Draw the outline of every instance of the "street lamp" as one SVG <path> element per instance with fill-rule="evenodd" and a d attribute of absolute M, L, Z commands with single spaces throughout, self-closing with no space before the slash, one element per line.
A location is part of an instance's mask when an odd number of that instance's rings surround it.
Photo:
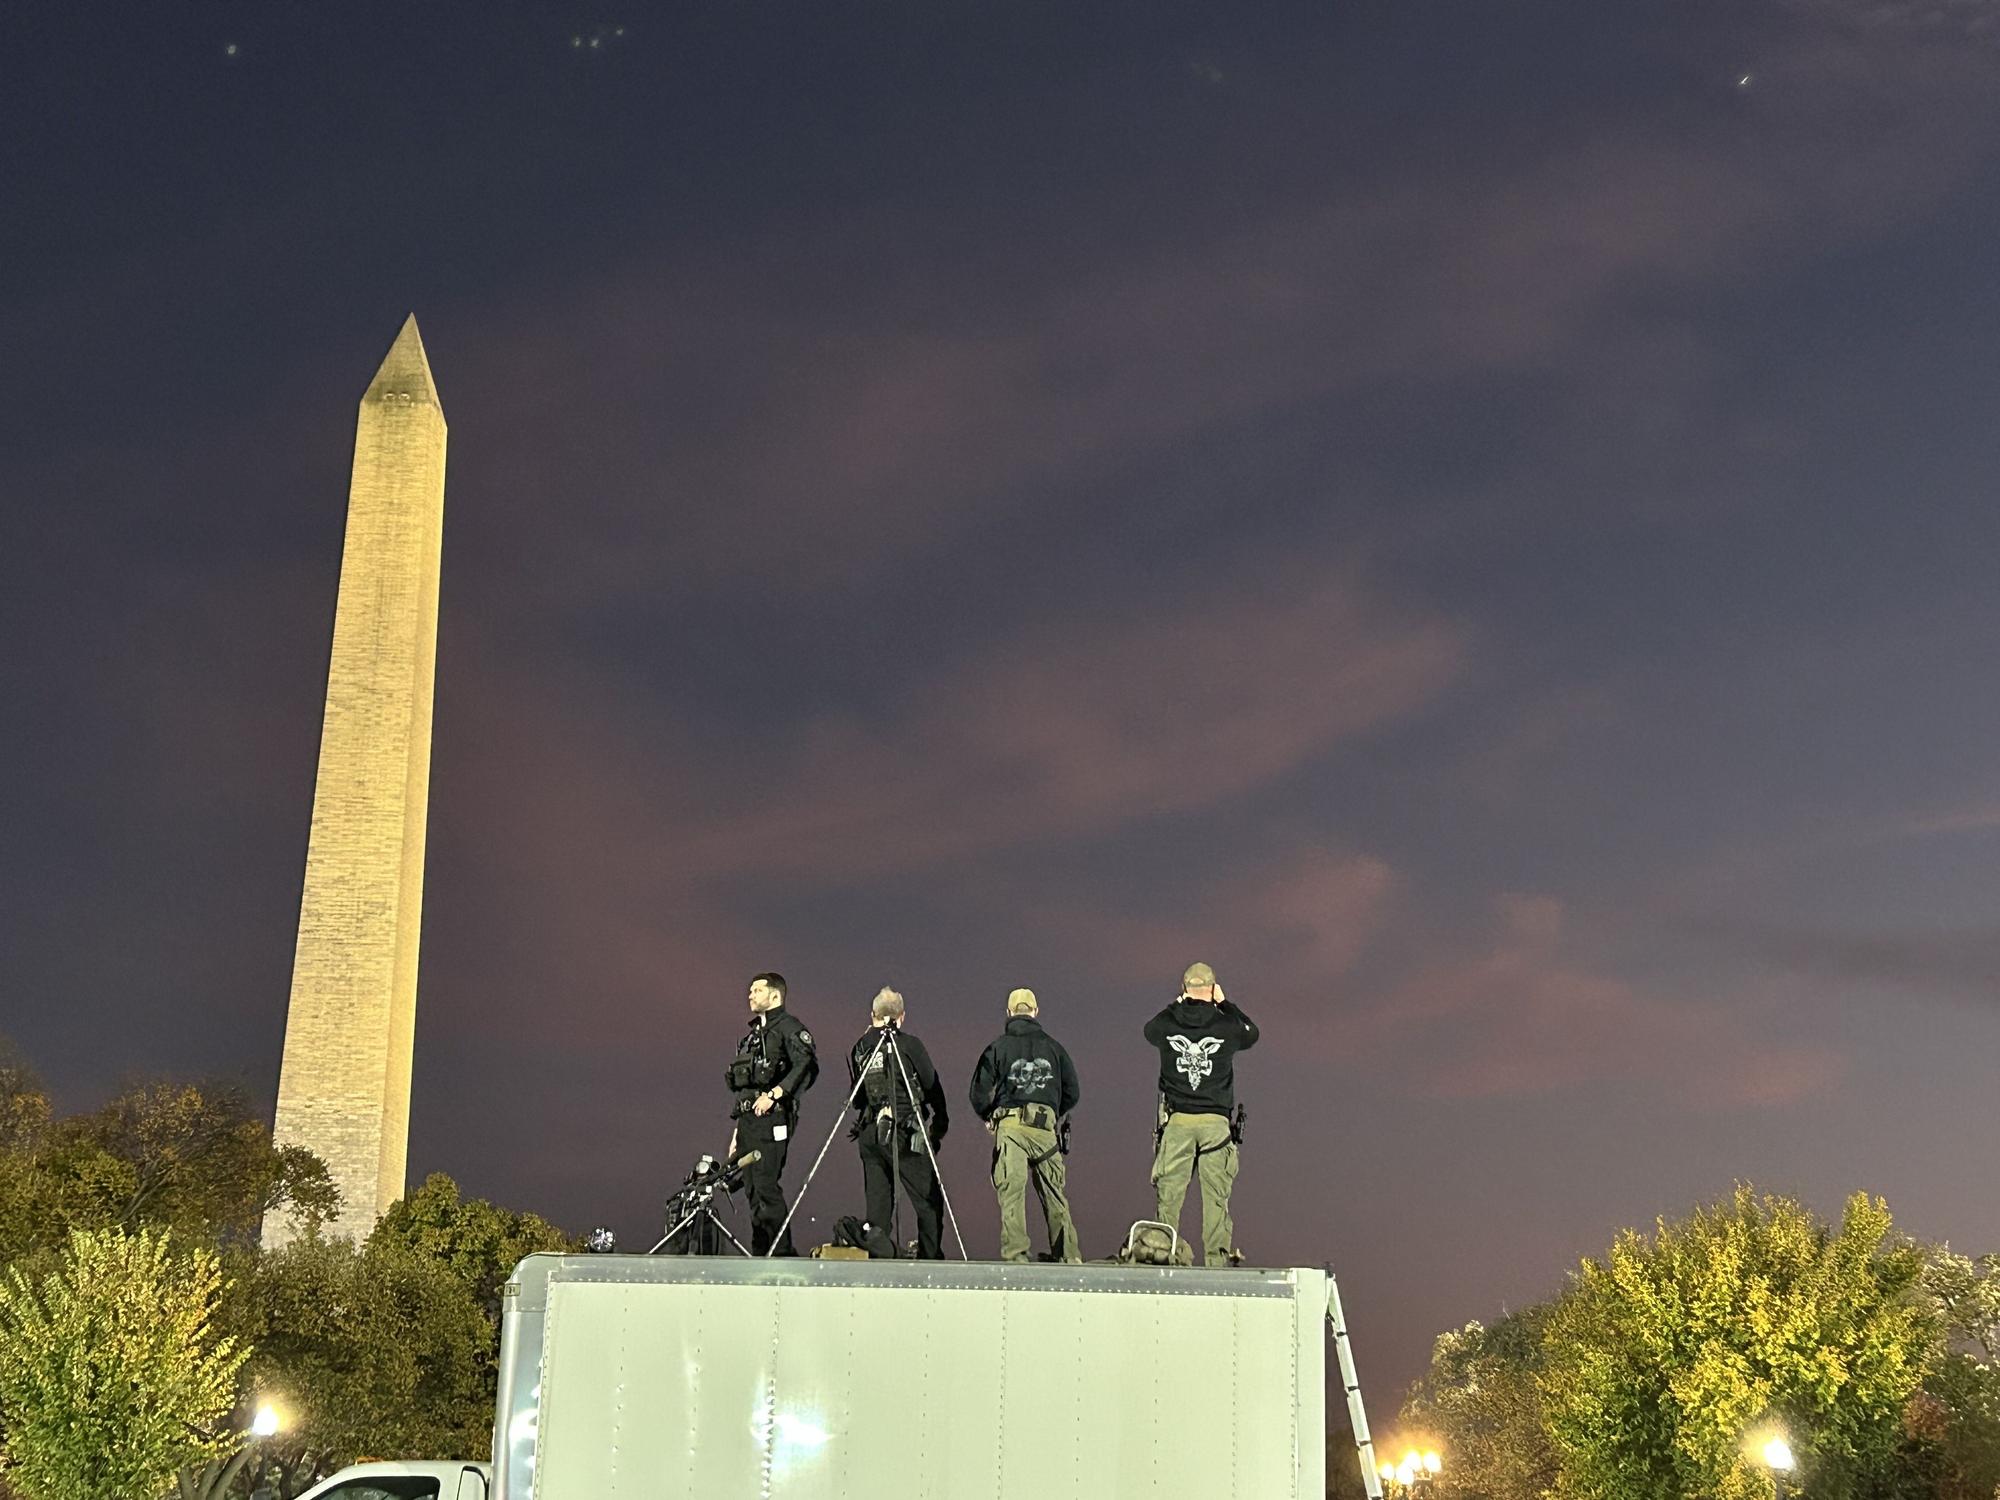
<path fill-rule="evenodd" d="M 1437 1478 L 1442 1466 L 1441 1457 L 1435 1449 L 1418 1450 L 1413 1448 L 1406 1451 L 1401 1460 L 1394 1465 L 1384 1462 L 1378 1467 L 1378 1474 L 1383 1481 L 1385 1494 L 1416 1500 L 1426 1500 L 1435 1495 Z"/>
<path fill-rule="evenodd" d="M 1789 1477 L 1797 1468 L 1796 1458 L 1785 1436 L 1779 1432 L 1767 1439 L 1757 1452 L 1761 1462 L 1771 1472 L 1774 1496 L 1781 1500 L 1787 1494 Z"/>
<path fill-rule="evenodd" d="M 276 1435 L 282 1428 L 282 1417 L 277 1407 L 268 1402 L 259 1406 L 249 1425 L 242 1433 L 242 1442 L 234 1453 L 226 1458 L 213 1460 L 198 1470 L 184 1470 L 177 1477 L 178 1493 L 182 1500 L 221 1500 L 247 1462 L 257 1444 Z"/>

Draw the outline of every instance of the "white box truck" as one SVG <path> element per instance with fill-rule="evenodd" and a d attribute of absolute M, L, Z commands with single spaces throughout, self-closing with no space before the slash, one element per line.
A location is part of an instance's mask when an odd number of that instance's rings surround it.
<path fill-rule="evenodd" d="M 1324 1271 L 933 1262 L 536 1255 L 520 1264 L 504 1295 L 492 1500 L 1087 1500 L 1179 1495 L 1209 1500 L 1321 1500 L 1325 1492 L 1326 1333 L 1330 1315 L 1369 1492 L 1378 1493 L 1332 1278 Z"/>

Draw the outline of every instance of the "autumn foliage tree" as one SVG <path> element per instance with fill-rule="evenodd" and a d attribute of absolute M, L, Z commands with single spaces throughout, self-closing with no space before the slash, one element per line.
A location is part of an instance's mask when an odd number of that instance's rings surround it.
<path fill-rule="evenodd" d="M 1683 1219 L 1620 1235 L 1604 1258 L 1585 1262 L 1555 1298 L 1486 1326 L 1476 1322 L 1438 1337 L 1428 1373 L 1414 1385 L 1402 1414 L 1406 1432 L 1422 1433 L 1448 1454 L 1440 1500 L 1771 1500 L 1774 1480 L 1758 1461 L 1762 1440 L 1781 1431 L 1798 1459 L 1797 1493 L 1819 1500 L 1995 1500 L 2000 1478 L 2000 1257 L 1969 1258 L 1901 1236 L 1881 1202 L 1857 1195 L 1830 1224 L 1796 1201 L 1744 1189 Z"/>
<path fill-rule="evenodd" d="M 217 1331 L 215 1314 L 224 1283 L 216 1253 L 200 1246 L 180 1246 L 164 1231 L 76 1230 L 47 1272 L 34 1277 L 13 1269 L 0 1284 L 0 1411 L 6 1422 L 8 1482 L 26 1500 L 157 1500 L 181 1467 L 221 1456 L 230 1442 L 221 1423 L 236 1399 L 236 1378 L 247 1352 L 236 1340 Z"/>
<path fill-rule="evenodd" d="M 1838 1227 L 1825 1224 L 1798 1202 L 1739 1188 L 1728 1202 L 1700 1209 L 1681 1223 L 1660 1222 L 1653 1235 L 1625 1232 L 1602 1261 L 1586 1261 L 1550 1318 L 1540 1385 L 1559 1468 L 1555 1494 L 1580 1500 L 1654 1500 L 1661 1495 L 1705 1495 L 1721 1500 L 1768 1500 L 1772 1481 L 1755 1454 L 1756 1435 L 1765 1423 L 1783 1431 L 1825 1500 L 1885 1491 L 1897 1464 L 1906 1408 L 1921 1383 L 1936 1340 L 1935 1316 L 1918 1293 L 1924 1260 L 1918 1248 L 1893 1238 L 1887 1206 L 1860 1194 L 1849 1200 Z"/>

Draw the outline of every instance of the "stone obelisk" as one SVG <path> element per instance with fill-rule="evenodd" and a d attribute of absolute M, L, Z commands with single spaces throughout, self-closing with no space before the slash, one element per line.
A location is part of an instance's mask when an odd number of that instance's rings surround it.
<path fill-rule="evenodd" d="M 361 1238 L 404 1192 L 425 847 L 447 429 L 417 326 L 408 318 L 360 402 L 324 715 L 274 1131 L 278 1144 L 305 1146 L 325 1161 L 343 1196 L 342 1211 L 327 1231 Z M 288 1240 L 291 1227 L 274 1219 L 264 1229 L 267 1246 Z"/>

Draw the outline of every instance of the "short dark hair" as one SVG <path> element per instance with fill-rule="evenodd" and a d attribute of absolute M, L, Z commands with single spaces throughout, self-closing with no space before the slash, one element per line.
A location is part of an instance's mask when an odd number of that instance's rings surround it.
<path fill-rule="evenodd" d="M 767 972 L 754 975 L 751 981 L 752 985 L 762 983 L 779 994 L 781 1001 L 787 994 L 787 985 L 783 976 L 775 972 Z"/>

